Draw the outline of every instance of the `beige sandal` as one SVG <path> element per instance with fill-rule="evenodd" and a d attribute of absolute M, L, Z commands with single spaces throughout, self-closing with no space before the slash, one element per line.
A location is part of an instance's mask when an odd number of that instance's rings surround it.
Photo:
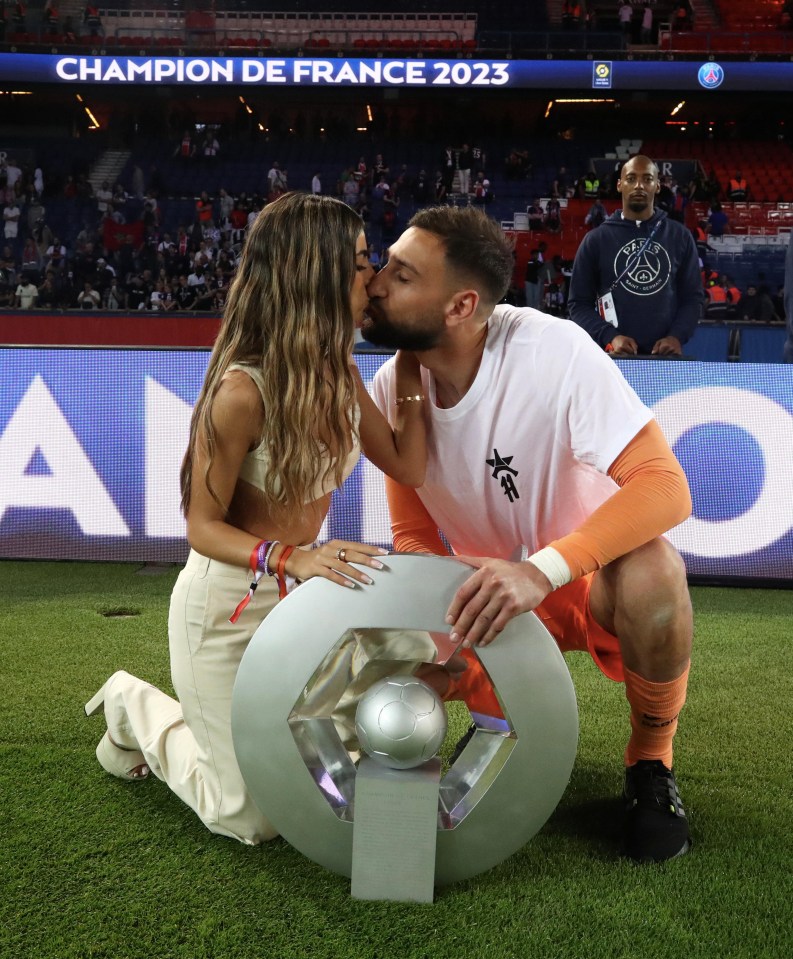
<path fill-rule="evenodd" d="M 103 769 L 110 774 L 121 779 L 131 781 L 144 779 L 148 776 L 150 769 L 141 750 L 121 747 L 111 739 L 110 732 L 106 731 L 96 749 L 96 757 Z M 85 714 L 90 717 L 104 709 L 104 696 L 105 686 L 103 686 L 85 706 Z"/>

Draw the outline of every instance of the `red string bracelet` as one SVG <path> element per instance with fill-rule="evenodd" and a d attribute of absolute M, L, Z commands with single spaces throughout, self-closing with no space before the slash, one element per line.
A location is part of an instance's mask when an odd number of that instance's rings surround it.
<path fill-rule="evenodd" d="M 277 564 L 276 578 L 279 586 L 279 599 L 283 599 L 287 594 L 287 585 L 285 571 L 285 566 L 288 558 L 294 551 L 295 547 L 290 545 L 285 545 Z"/>
<path fill-rule="evenodd" d="M 251 601 L 258 585 L 258 581 L 261 574 L 258 569 L 258 553 L 259 549 L 266 541 L 261 539 L 254 547 L 251 553 L 249 561 L 249 568 L 252 572 L 253 578 L 250 584 L 248 592 L 239 603 L 230 617 L 228 622 L 235 624 L 243 611 Z"/>

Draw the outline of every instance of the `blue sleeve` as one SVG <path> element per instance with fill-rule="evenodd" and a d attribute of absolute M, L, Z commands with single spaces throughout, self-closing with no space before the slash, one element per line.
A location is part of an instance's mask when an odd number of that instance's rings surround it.
<path fill-rule="evenodd" d="M 575 256 L 571 278 L 568 299 L 568 317 L 586 331 L 595 342 L 604 348 L 617 334 L 617 330 L 601 318 L 597 308 L 597 300 L 602 292 L 599 266 L 595 239 L 599 230 L 604 229 L 602 225 L 593 232 L 587 235 L 582 242 Z"/>
<path fill-rule="evenodd" d="M 682 229 L 680 241 L 682 248 L 677 277 L 676 302 L 676 315 L 667 335 L 677 338 L 684 345 L 693 335 L 701 317 L 704 294 L 697 250 L 693 237 L 688 230 Z"/>

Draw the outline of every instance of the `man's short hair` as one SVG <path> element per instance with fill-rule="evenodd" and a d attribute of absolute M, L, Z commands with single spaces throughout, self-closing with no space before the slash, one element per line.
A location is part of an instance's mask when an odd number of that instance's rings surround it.
<path fill-rule="evenodd" d="M 494 304 L 503 298 L 510 286 L 514 269 L 513 244 L 505 235 L 498 223 L 482 211 L 469 207 L 433 206 L 418 211 L 409 221 L 408 226 L 422 229 L 439 237 L 444 244 L 447 262 L 453 270 L 466 279 L 475 281 L 480 287 L 479 292 L 485 300 Z"/>

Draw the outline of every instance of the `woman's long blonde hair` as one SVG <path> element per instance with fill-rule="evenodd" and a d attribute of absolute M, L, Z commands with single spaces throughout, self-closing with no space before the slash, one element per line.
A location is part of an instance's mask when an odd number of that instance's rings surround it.
<path fill-rule="evenodd" d="M 299 510 L 312 498 L 317 481 L 332 476 L 337 485 L 341 484 L 345 459 L 352 449 L 356 429 L 354 421 L 355 384 L 348 364 L 355 335 L 349 300 L 356 270 L 355 247 L 363 225 L 359 217 L 346 204 L 329 197 L 289 193 L 267 205 L 250 228 L 224 310 L 222 324 L 211 355 L 204 382 L 192 414 L 189 443 L 181 468 L 182 508 L 186 516 L 190 507 L 192 470 L 199 435 L 206 441 L 207 464 L 204 477 L 211 494 L 225 510 L 208 477 L 216 450 L 216 438 L 211 416 L 212 405 L 222 378 L 231 364 L 240 363 L 259 368 L 263 374 L 264 425 L 261 440 L 268 454 L 264 476 L 263 505 L 270 515 L 283 519 L 290 511 Z M 331 462 L 322 462 L 328 448 L 334 452 Z"/>

